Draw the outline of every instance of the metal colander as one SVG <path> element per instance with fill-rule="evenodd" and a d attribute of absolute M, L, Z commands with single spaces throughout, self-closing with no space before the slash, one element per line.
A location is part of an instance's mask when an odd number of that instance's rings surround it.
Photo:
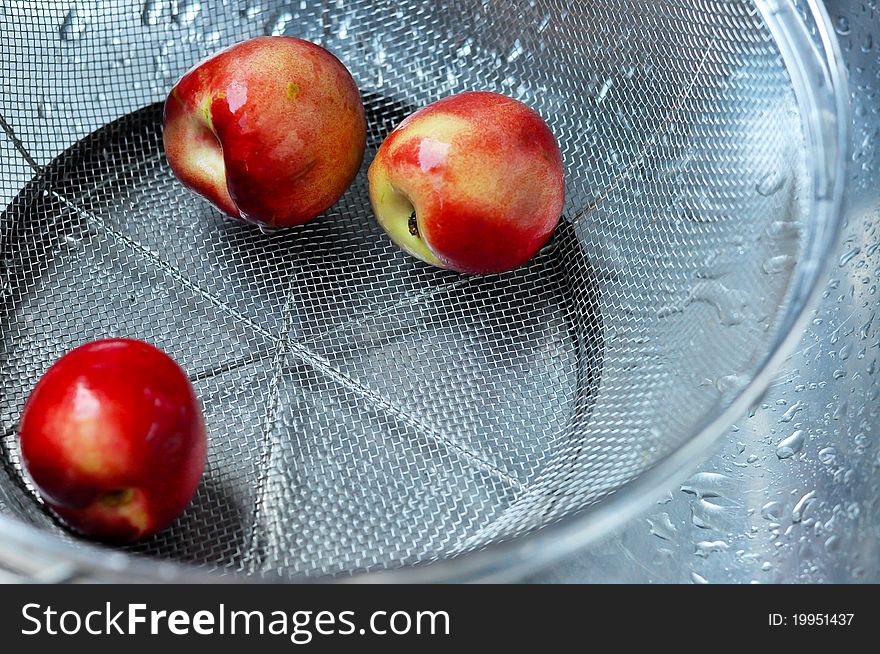
<path fill-rule="evenodd" d="M 798 328 L 837 232 L 846 134 L 847 93 L 826 14 L 814 1 L 766 0 L 586 0 L 420 0 L 230 1 L 0 1 L 0 208 L 0 551 L 7 566 L 44 577 L 208 578 L 207 572 L 301 579 L 383 571 L 372 579 L 468 579 L 544 561 L 606 531 L 699 454 L 758 395 Z M 177 183 L 161 150 L 161 101 L 182 72 L 218 48 L 258 34 L 290 34 L 328 47 L 349 67 L 361 90 L 368 120 L 368 150 L 358 179 L 335 207 L 307 226 L 271 235 L 229 220 Z M 171 528 L 123 553 L 90 546 L 64 530 L 38 499 L 21 468 L 15 425 L 27 394 L 51 362 L 82 342 L 115 335 L 141 338 L 167 351 L 188 371 L 205 410 L 210 461 L 191 509 Z M 401 253 L 371 217 L 365 169 L 388 131 L 413 110 L 449 94 L 477 89 L 498 91 L 528 103 L 545 118 L 560 142 L 567 173 L 567 199 L 560 229 L 532 263 L 509 274 L 479 277 L 437 270 Z"/>

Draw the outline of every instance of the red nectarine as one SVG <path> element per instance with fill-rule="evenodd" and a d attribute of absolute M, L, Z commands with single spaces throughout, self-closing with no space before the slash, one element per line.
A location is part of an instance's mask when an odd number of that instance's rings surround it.
<path fill-rule="evenodd" d="M 192 499 L 203 472 L 206 456 L 206 435 L 201 411 L 187 376 L 169 356 L 145 342 L 127 339 L 110 339 L 79 346 L 54 363 L 36 385 L 25 404 L 19 428 L 23 464 L 44 500 L 66 523 L 85 535 L 111 542 L 130 542 L 158 531 L 176 519 Z"/>
<path fill-rule="evenodd" d="M 560 218 L 564 200 L 564 173 L 560 149 L 550 129 L 536 112 L 516 100 L 490 92 L 468 92 L 442 99 L 412 114 L 393 130 L 382 144 L 369 170 L 370 197 L 377 220 L 394 242 L 411 254 L 433 265 L 469 273 L 498 273 L 516 268 L 531 259 L 550 237 Z"/>
<path fill-rule="evenodd" d="M 172 89 L 165 103 L 163 137 L 168 163 L 181 182 L 209 200 L 229 215 L 273 230 L 301 224 L 313 219 L 336 202 L 352 182 L 364 157 L 366 130 L 364 110 L 356 84 L 348 70 L 336 57 L 320 46 L 294 37 L 257 37 L 225 49 L 188 71 Z"/>

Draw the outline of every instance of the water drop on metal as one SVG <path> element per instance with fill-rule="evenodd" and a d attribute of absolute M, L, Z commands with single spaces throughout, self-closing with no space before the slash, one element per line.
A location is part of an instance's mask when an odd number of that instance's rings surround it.
<path fill-rule="evenodd" d="M 143 7 L 141 18 L 144 25 L 151 26 L 157 25 L 161 17 L 166 10 L 170 9 L 168 0 L 146 0 Z"/>
<path fill-rule="evenodd" d="M 767 274 L 778 274 L 790 269 L 794 266 L 796 259 L 791 255 L 784 254 L 772 257 L 766 260 L 762 265 L 762 270 Z"/>
<path fill-rule="evenodd" d="M 288 25 L 294 18 L 292 12 L 285 10 L 280 10 L 267 24 L 265 30 L 265 34 L 271 36 L 280 36 L 284 34 Z"/>
<path fill-rule="evenodd" d="M 812 490 L 801 497 L 795 505 L 792 511 L 792 518 L 791 516 L 792 523 L 799 523 L 803 519 L 805 511 L 814 500 L 816 496 L 816 491 Z"/>
<path fill-rule="evenodd" d="M 647 519 L 649 526 L 650 533 L 655 536 L 664 540 L 674 540 L 676 533 L 676 529 L 671 520 L 669 514 L 664 512 Z"/>
<path fill-rule="evenodd" d="M 760 512 L 761 516 L 767 521 L 776 522 L 781 520 L 785 507 L 780 501 L 770 501 L 763 505 Z"/>
<path fill-rule="evenodd" d="M 803 447 L 805 440 L 804 430 L 798 429 L 789 436 L 779 442 L 776 450 L 776 454 L 779 459 L 786 459 L 791 457 L 800 452 Z"/>
<path fill-rule="evenodd" d="M 178 3 L 177 10 L 174 16 L 174 21 L 181 26 L 188 26 L 192 24 L 202 9 L 200 0 L 183 0 Z"/>
<path fill-rule="evenodd" d="M 852 247 L 846 252 L 841 256 L 838 263 L 839 267 L 844 267 L 848 263 L 861 252 L 861 248 L 857 247 Z"/>
<path fill-rule="evenodd" d="M 59 36 L 64 41 L 75 41 L 82 37 L 86 30 L 91 19 L 91 12 L 86 9 L 82 9 L 75 5 L 69 9 L 62 22 L 59 28 Z"/>
<path fill-rule="evenodd" d="M 699 574 L 695 572 L 691 572 L 691 577 L 692 583 L 700 585 L 708 584 L 709 583 L 707 579 Z"/>
<path fill-rule="evenodd" d="M 804 409 L 805 407 L 804 403 L 800 401 L 797 401 L 787 410 L 779 420 L 780 423 L 786 423 L 791 422 L 796 414 Z"/>
<path fill-rule="evenodd" d="M 701 498 L 706 497 L 721 497 L 727 494 L 734 493 L 737 489 L 737 484 L 732 478 L 719 473 L 709 472 L 701 472 L 694 475 L 680 486 L 681 491 Z"/>
<path fill-rule="evenodd" d="M 758 194 L 765 197 L 771 196 L 781 190 L 785 183 L 786 179 L 786 175 L 776 171 L 767 175 L 757 183 L 755 189 Z"/>

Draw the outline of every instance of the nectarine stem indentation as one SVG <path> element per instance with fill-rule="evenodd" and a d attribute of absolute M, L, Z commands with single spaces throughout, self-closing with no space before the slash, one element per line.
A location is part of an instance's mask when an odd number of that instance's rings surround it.
<path fill-rule="evenodd" d="M 124 506 L 130 503 L 134 498 L 135 493 L 132 489 L 129 488 L 125 489 L 120 489 L 108 492 L 99 499 L 100 503 L 108 507 L 117 507 Z"/>

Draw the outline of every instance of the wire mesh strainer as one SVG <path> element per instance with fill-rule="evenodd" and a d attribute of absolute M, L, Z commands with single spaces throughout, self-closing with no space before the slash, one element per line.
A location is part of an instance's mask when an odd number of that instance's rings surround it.
<path fill-rule="evenodd" d="M 295 3 L 89 0 L 49 2 L 0 2 L 0 127 L 0 231 L 0 464 L 0 560 L 30 572 L 47 563 L 60 575 L 197 578 L 206 571 L 300 579 L 380 571 L 373 579 L 465 579 L 539 563 L 603 532 L 694 457 L 755 398 L 795 335 L 837 231 L 846 135 L 847 94 L 825 12 L 813 2 L 722 0 L 631 2 L 344 0 Z M 260 33 L 293 35 L 323 44 L 350 68 L 361 89 L 369 122 L 368 151 L 360 176 L 338 205 L 306 227 L 271 236 L 228 220 L 176 183 L 161 150 L 161 101 L 180 73 L 217 48 Z M 39 502 L 21 471 L 15 428 L 26 394 L 55 358 L 82 342 L 112 335 L 142 338 L 169 352 L 190 374 L 205 410 L 210 442 L 207 474 L 190 510 L 171 528 L 124 554 L 95 549 L 65 532 Z M 365 172 L 373 153 L 391 128 L 414 109 L 453 92 L 491 89 L 525 101 L 545 118 L 559 139 L 568 173 L 566 210 L 555 238 L 528 267 L 501 276 L 471 277 L 433 269 L 401 253 L 387 240 L 370 214 Z"/>

